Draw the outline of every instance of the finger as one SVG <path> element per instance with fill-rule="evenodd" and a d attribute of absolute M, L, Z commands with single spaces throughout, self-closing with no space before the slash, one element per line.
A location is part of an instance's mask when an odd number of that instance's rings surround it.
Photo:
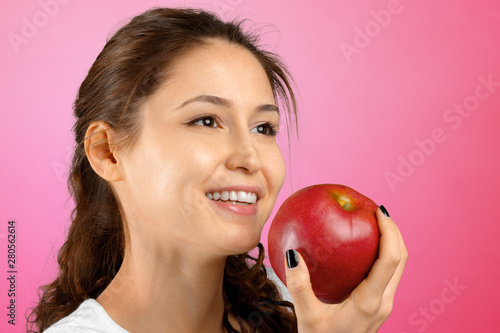
<path fill-rule="evenodd" d="M 299 252 L 294 250 L 288 250 L 285 257 L 286 284 L 293 301 L 297 318 L 301 318 L 306 320 L 308 319 L 303 317 L 312 312 L 310 309 L 314 309 L 320 302 L 316 297 L 312 289 L 309 272 L 306 264 Z"/>
<path fill-rule="evenodd" d="M 401 260 L 401 251 L 399 230 L 391 218 L 385 215 L 380 208 L 377 211 L 377 217 L 379 226 L 379 230 L 381 235 L 379 245 L 379 255 L 367 277 L 363 282 L 363 287 L 358 291 L 362 293 L 361 298 L 372 299 L 381 301 L 385 291 L 398 268 Z"/>
<path fill-rule="evenodd" d="M 403 273 L 408 257 L 408 253 L 404 241 L 400 232 L 399 233 L 399 241 L 401 256 L 401 260 L 397 268 L 395 273 L 386 289 L 384 296 L 385 299 L 390 299 L 390 300 L 394 299 L 397 288 L 402 277 Z"/>

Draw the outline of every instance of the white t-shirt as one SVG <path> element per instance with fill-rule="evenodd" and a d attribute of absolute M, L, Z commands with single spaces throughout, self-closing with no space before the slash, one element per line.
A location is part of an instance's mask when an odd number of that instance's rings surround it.
<path fill-rule="evenodd" d="M 46 333 L 129 333 L 112 320 L 101 305 L 95 299 L 88 299 L 83 302 L 80 305 L 74 312 L 60 320 L 43 332 Z"/>
<path fill-rule="evenodd" d="M 129 333 L 112 320 L 101 305 L 94 299 L 88 299 L 83 302 L 80 305 L 76 310 L 66 317 L 63 318 L 43 332 L 45 333 Z M 287 289 L 271 268 L 266 267 L 269 279 L 275 282 L 284 300 L 292 301 Z"/>

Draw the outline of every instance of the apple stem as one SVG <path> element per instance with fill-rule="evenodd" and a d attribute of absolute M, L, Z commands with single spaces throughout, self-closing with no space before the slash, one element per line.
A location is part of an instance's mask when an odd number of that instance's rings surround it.
<path fill-rule="evenodd" d="M 348 210 L 348 212 L 351 208 L 351 204 L 350 202 L 346 202 L 344 203 L 343 203 L 342 207 L 344 210 Z"/>

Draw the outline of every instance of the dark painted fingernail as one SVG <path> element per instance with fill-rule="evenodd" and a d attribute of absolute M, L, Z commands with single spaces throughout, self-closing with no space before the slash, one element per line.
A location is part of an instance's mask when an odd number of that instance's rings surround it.
<path fill-rule="evenodd" d="M 298 261 L 299 259 L 297 251 L 290 249 L 291 250 L 287 250 L 286 253 L 287 264 L 289 268 L 290 269 L 294 268 L 298 266 Z"/>
<path fill-rule="evenodd" d="M 384 206 L 382 205 L 380 205 L 380 208 L 382 212 L 385 216 L 389 218 L 390 216 L 388 212 Z"/>

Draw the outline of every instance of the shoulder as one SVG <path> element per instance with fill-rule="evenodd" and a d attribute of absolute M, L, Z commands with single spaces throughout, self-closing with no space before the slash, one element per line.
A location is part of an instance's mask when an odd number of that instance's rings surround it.
<path fill-rule="evenodd" d="M 100 304 L 95 299 L 88 299 L 80 304 L 80 306 L 72 313 L 68 316 L 63 318 L 44 331 L 44 333 L 123 333 L 128 333 L 128 332 L 116 324 L 107 314 Z"/>

